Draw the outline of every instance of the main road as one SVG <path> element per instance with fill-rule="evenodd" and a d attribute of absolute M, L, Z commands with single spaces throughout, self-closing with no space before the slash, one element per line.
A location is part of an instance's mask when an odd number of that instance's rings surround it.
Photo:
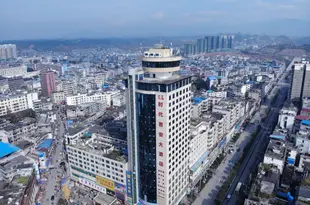
<path fill-rule="evenodd" d="M 236 186 L 237 186 L 238 182 L 243 182 L 241 183 L 247 184 L 249 180 L 249 177 L 252 172 L 262 160 L 264 151 L 268 145 L 269 141 L 269 134 L 272 130 L 275 124 L 277 123 L 279 110 L 282 108 L 283 104 L 286 100 L 288 93 L 289 88 L 285 81 L 286 75 L 287 77 L 288 72 L 285 72 L 279 81 L 280 83 L 275 86 L 279 87 L 280 92 L 263 126 L 267 129 L 261 129 L 256 137 L 254 142 L 244 160 L 238 173 L 235 177 L 226 195 L 226 199 L 222 203 L 222 205 L 236 205 L 238 200 L 238 195 L 234 194 Z"/>
<path fill-rule="evenodd" d="M 56 114 L 57 118 L 55 124 L 58 130 L 58 133 L 55 128 L 53 135 L 55 136 L 55 151 L 53 155 L 52 157 L 51 155 L 51 165 L 49 166 L 48 173 L 48 179 L 46 188 L 45 193 L 44 201 L 43 205 L 58 204 L 55 202 L 57 202 L 59 198 L 61 193 L 60 188 L 60 181 L 63 174 L 63 171 L 61 167 L 60 168 L 60 163 L 64 158 L 63 142 L 63 138 L 65 130 L 64 125 L 59 114 L 59 113 Z M 54 200 L 50 200 L 52 196 L 54 196 Z"/>

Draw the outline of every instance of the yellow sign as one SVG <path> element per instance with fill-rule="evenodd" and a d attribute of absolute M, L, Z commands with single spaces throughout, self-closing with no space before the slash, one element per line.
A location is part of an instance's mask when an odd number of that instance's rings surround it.
<path fill-rule="evenodd" d="M 100 176 L 96 176 L 96 182 L 97 184 L 106 188 L 112 191 L 116 190 L 115 189 L 115 185 L 113 181 L 107 179 Z"/>
<path fill-rule="evenodd" d="M 67 200 L 71 199 L 70 198 L 70 190 L 66 184 L 62 186 L 62 190 L 64 194 L 64 198 Z"/>

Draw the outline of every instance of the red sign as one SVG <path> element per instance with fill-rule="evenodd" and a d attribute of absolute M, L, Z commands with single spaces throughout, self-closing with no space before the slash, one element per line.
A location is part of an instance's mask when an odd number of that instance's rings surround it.
<path fill-rule="evenodd" d="M 163 133 L 161 132 L 159 132 L 159 136 L 162 137 L 163 137 Z"/>
<path fill-rule="evenodd" d="M 163 163 L 163 162 L 160 161 L 159 164 L 161 166 L 165 165 Z"/>
<path fill-rule="evenodd" d="M 164 100 L 164 99 L 163 95 L 159 95 L 158 98 L 158 100 Z"/>
<path fill-rule="evenodd" d="M 158 106 L 161 107 L 163 107 L 163 102 L 158 102 Z"/>
<path fill-rule="evenodd" d="M 162 127 L 163 127 L 163 122 L 159 122 L 159 126 Z"/>
<path fill-rule="evenodd" d="M 159 144 L 159 147 L 163 147 L 163 143 L 161 141 Z"/>
<path fill-rule="evenodd" d="M 163 117 L 163 112 L 159 112 L 158 115 L 159 117 Z"/>
<path fill-rule="evenodd" d="M 159 156 L 162 157 L 163 157 L 163 152 L 159 152 Z"/>

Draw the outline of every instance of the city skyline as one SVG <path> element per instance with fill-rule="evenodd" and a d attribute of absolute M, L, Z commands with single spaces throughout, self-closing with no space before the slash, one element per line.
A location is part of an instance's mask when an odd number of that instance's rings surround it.
<path fill-rule="evenodd" d="M 102 2 L 95 0 L 90 2 L 76 1 L 69 0 L 64 3 L 58 0 L 51 2 L 41 2 L 37 0 L 31 0 L 26 2 L 20 1 L 18 7 L 16 7 L 16 2 L 5 0 L 0 2 L 0 6 L 3 10 L 0 20 L 0 26 L 2 29 L 0 36 L 0 40 L 8 40 L 54 38 L 79 38 L 126 37 L 190 35 L 207 35 L 217 33 L 232 33 L 241 32 L 274 35 L 306 36 L 310 34 L 309 21 L 310 15 L 306 10 L 309 1 L 305 0 L 288 0 L 282 1 L 276 0 L 272 1 L 256 0 L 250 2 L 243 0 L 219 0 L 211 2 L 205 2 L 199 1 L 194 4 L 183 0 L 177 3 L 160 1 L 152 2 L 143 2 L 133 1 L 129 2 L 121 1 L 108 1 Z M 16 12 L 19 15 L 13 15 L 12 11 Z M 289 23 L 291 29 L 286 29 Z"/>

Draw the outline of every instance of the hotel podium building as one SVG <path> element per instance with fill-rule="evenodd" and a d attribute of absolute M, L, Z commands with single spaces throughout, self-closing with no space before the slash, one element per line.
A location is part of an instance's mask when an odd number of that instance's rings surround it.
<path fill-rule="evenodd" d="M 127 203 L 136 204 L 150 204 L 169 205 L 178 204 L 186 194 L 187 188 L 189 181 L 188 165 L 189 161 L 189 150 L 191 91 L 191 76 L 179 76 L 181 56 L 173 56 L 173 50 L 160 44 L 144 53 L 142 59 L 142 66 L 143 70 L 130 70 L 126 84 L 127 90 L 128 144 L 129 162 L 127 176 Z"/>

